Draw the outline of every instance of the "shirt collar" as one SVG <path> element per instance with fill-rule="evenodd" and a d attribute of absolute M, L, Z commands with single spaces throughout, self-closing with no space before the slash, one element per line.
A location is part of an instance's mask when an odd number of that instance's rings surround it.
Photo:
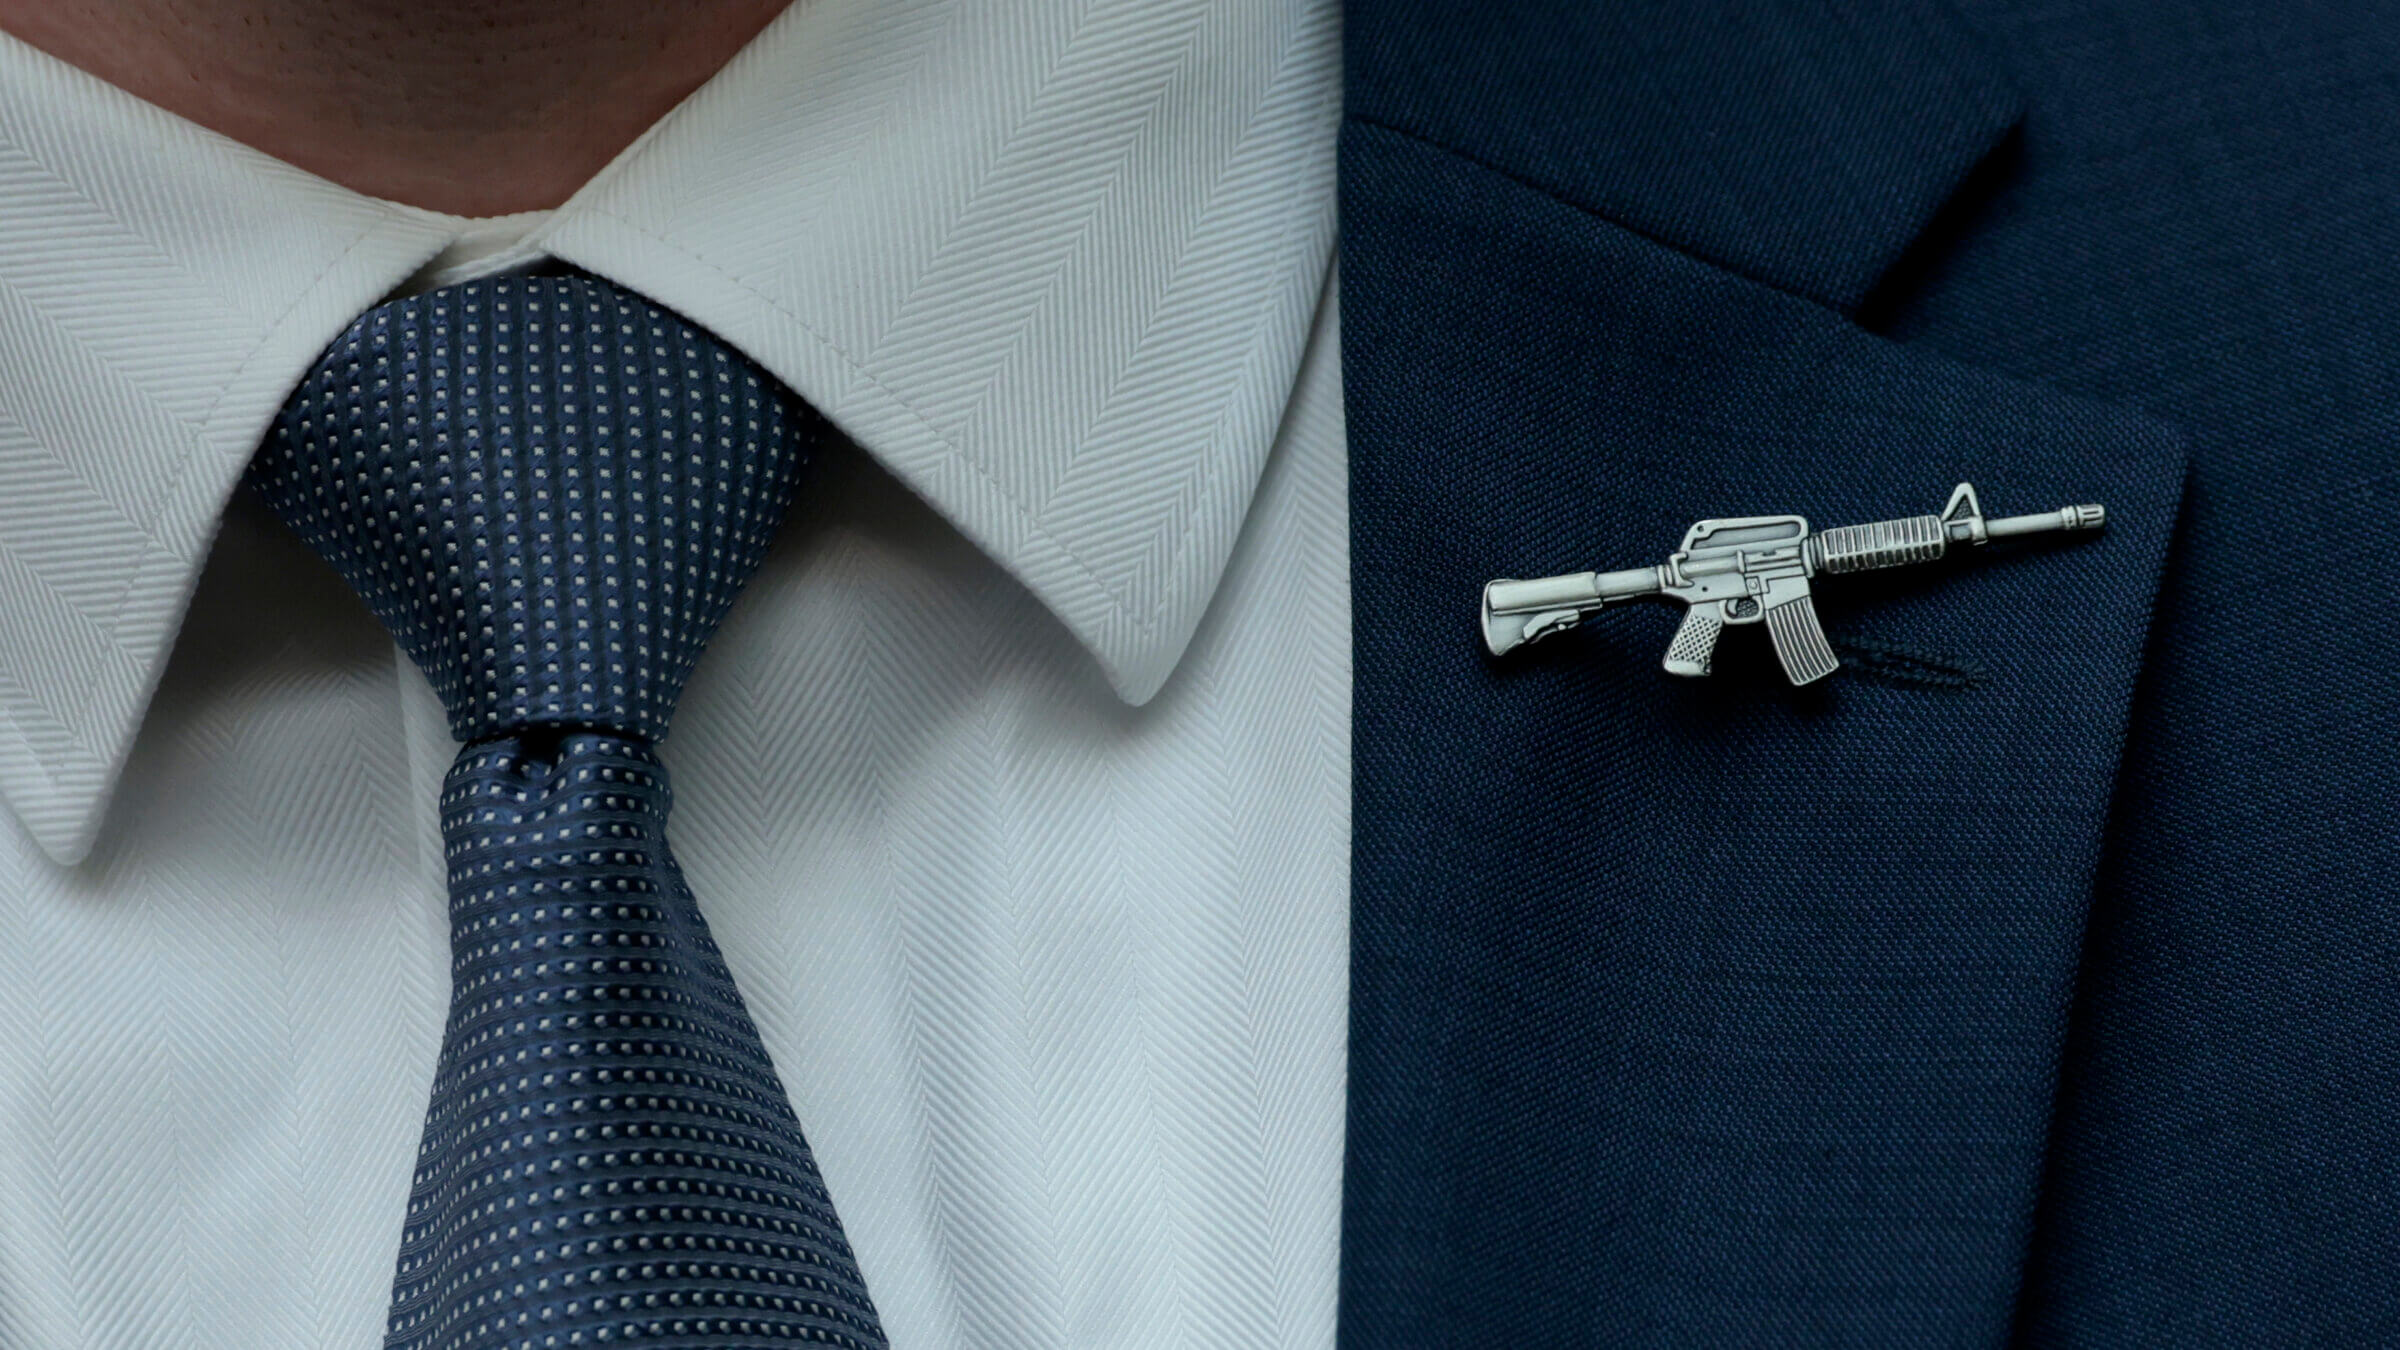
<path fill-rule="evenodd" d="M 1331 256 L 1339 25 L 1333 0 L 1134 0 L 1091 7 L 1036 0 L 810 0 L 793 8 L 535 231 L 531 247 L 644 292 L 725 337 L 807 399 L 1023 582 L 1085 644 L 1127 701 L 1146 701 L 1174 670 L 1220 579 L 1281 417 Z M 230 490 L 289 389 L 340 328 L 452 244 L 466 224 L 366 198 L 230 142 L 0 35 L 0 791 L 50 856 L 71 863 L 88 851 Z"/>

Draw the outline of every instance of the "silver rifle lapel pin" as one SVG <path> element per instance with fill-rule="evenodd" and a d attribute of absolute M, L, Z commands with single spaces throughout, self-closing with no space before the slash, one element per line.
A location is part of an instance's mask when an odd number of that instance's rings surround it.
<path fill-rule="evenodd" d="M 1807 685 L 1832 673 L 1840 664 L 1828 643 L 1811 601 L 1811 579 L 1820 573 L 1840 574 L 1935 561 L 1955 545 L 1983 545 L 1991 539 L 2059 531 L 2097 530 L 2106 520 L 2102 505 L 2074 505 L 2047 512 L 1986 521 L 1972 484 L 1960 483 L 1941 513 L 1842 527 L 1812 535 L 1805 517 L 1786 515 L 1702 520 L 1690 527 L 1679 549 L 1661 565 L 1610 572 L 1584 572 L 1531 580 L 1499 579 L 1486 584 L 1480 622 L 1487 647 L 1494 656 L 1578 625 L 1585 616 L 1613 604 L 1649 597 L 1677 601 L 1689 607 L 1664 657 L 1664 669 L 1674 675 L 1697 677 L 1710 673 L 1714 648 L 1724 626 L 1765 623 L 1783 669 L 1794 685 Z"/>

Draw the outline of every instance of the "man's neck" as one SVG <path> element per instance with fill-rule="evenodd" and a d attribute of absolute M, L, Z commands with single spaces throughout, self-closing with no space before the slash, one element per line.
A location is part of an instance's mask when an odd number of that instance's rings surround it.
<path fill-rule="evenodd" d="M 0 28 L 157 105 L 321 176 L 371 195 L 464 216 L 496 215 L 556 206 L 727 60 L 790 0 L 0 0 Z"/>

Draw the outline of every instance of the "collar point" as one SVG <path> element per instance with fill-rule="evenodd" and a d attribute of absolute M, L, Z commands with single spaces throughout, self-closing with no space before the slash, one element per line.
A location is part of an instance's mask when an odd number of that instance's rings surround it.
<path fill-rule="evenodd" d="M 24 766 L 12 765 L 0 773 L 0 793 L 27 836 L 52 863 L 61 868 L 73 868 L 83 863 L 94 849 L 106 811 L 102 784 L 63 784 L 23 770 Z"/>
<path fill-rule="evenodd" d="M 1127 662 L 1112 662 L 1103 656 L 1101 663 L 1109 684 L 1120 700 L 1130 707 L 1143 707 L 1156 697 L 1171 677 L 1179 661 L 1182 649 L 1178 647 L 1162 654 L 1143 654 Z"/>
<path fill-rule="evenodd" d="M 1194 603 L 1168 606 L 1140 618 L 1113 608 L 1100 623 L 1078 622 L 1075 607 L 1036 585 L 1036 594 L 1066 625 L 1101 670 L 1114 695 L 1127 706 L 1139 708 L 1153 701 L 1173 679 L 1194 643 L 1207 600 L 1205 593 Z"/>

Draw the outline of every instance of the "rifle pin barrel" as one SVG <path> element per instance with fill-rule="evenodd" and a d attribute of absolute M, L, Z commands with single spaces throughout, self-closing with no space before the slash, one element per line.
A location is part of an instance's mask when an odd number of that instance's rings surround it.
<path fill-rule="evenodd" d="M 1986 522 L 1985 529 L 1987 537 L 1998 538 L 2047 532 L 2101 529 L 2105 521 L 2105 508 L 2098 504 L 2083 504 L 2063 507 L 2054 511 L 1994 519 Z"/>

